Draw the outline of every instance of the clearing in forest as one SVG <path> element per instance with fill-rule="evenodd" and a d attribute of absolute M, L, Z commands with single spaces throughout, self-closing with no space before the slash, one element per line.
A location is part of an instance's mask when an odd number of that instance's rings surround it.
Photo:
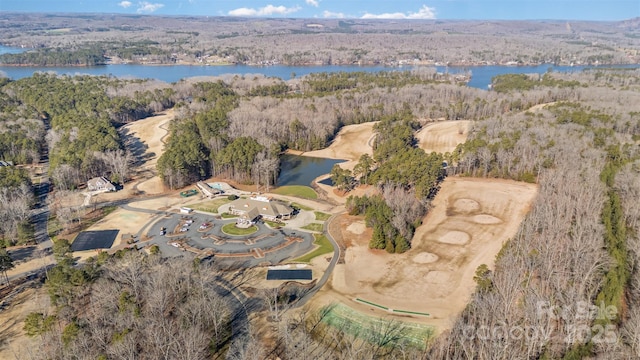
<path fill-rule="evenodd" d="M 443 153 L 451 152 L 455 149 L 457 145 L 465 142 L 471 123 L 469 120 L 457 120 L 455 121 L 446 121 L 431 123 L 427 125 L 416 133 L 415 136 L 417 138 L 419 147 L 429 153 L 434 152 Z"/>
<path fill-rule="evenodd" d="M 301 155 L 305 156 L 336 159 L 350 160 L 344 163 L 340 163 L 341 168 L 352 169 L 358 161 L 361 155 L 366 154 L 373 155 L 373 147 L 374 135 L 373 127 L 378 122 L 370 122 L 360 124 L 350 125 L 342 127 L 338 134 L 328 147 L 320 150 L 306 152 Z"/>
<path fill-rule="evenodd" d="M 537 185 L 513 181 L 494 179 L 456 178 L 450 177 L 444 181 L 429 213 L 423 220 L 423 225 L 417 228 L 412 243 L 412 248 L 404 254 L 389 254 L 382 250 L 370 250 L 367 243 L 371 237 L 371 229 L 365 227 L 363 218 L 344 215 L 339 216 L 341 237 L 345 247 L 345 263 L 336 266 L 329 290 L 319 297 L 319 304 L 323 305 L 335 299 L 348 302 L 349 306 L 364 312 L 387 316 L 388 312 L 355 302 L 354 298 L 361 298 L 390 308 L 429 313 L 429 317 L 408 315 L 415 321 L 435 326 L 438 333 L 450 327 L 456 317 L 468 303 L 476 285 L 473 278 L 479 265 L 486 264 L 493 269 L 496 256 L 505 242 L 515 235 L 537 192 Z"/>
<path fill-rule="evenodd" d="M 127 124 L 122 129 L 126 136 L 133 140 L 130 150 L 136 155 L 137 160 L 140 160 L 139 173 L 146 171 L 156 174 L 155 166 L 157 162 L 164 150 L 164 140 L 168 133 L 169 124 L 175 117 L 174 109 L 168 109 L 162 113 Z M 162 193 L 164 190 L 159 177 L 156 175 L 151 178 L 137 184 L 138 190 L 143 191 L 147 194 L 155 194 Z"/>

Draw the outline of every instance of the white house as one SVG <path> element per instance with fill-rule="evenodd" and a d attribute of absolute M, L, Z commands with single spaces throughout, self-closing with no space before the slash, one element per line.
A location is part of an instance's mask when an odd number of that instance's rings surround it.
<path fill-rule="evenodd" d="M 104 177 L 97 177 L 91 179 L 87 181 L 87 187 L 89 191 L 116 191 L 116 186 L 107 179 Z"/>

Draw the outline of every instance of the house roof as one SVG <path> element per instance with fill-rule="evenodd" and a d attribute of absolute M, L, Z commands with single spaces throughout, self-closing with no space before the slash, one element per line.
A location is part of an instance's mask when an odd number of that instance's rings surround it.
<path fill-rule="evenodd" d="M 244 213 L 241 217 L 242 218 L 251 221 L 257 218 L 260 214 L 257 208 L 251 208 L 249 211 Z"/>
<path fill-rule="evenodd" d="M 115 188 L 115 184 L 114 186 L 109 180 L 104 177 L 96 177 L 87 181 L 87 186 L 90 187 L 104 187 L 111 188 L 111 187 Z"/>
<path fill-rule="evenodd" d="M 273 217 L 290 214 L 293 212 L 293 209 L 287 205 L 276 201 L 271 201 L 257 200 L 249 198 L 251 199 L 238 199 L 230 203 L 231 207 L 239 211 L 244 211 L 249 213 L 253 210 L 257 211 L 259 215 Z"/>

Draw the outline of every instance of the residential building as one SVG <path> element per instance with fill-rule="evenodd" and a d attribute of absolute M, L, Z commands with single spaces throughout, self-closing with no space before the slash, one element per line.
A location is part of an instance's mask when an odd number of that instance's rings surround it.
<path fill-rule="evenodd" d="M 97 177 L 91 179 L 87 181 L 87 187 L 89 191 L 116 191 L 116 186 L 110 181 L 104 177 Z"/>

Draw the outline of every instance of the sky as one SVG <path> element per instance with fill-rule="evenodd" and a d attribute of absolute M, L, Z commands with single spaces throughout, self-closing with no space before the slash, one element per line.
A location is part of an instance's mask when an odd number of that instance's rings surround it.
<path fill-rule="evenodd" d="M 484 19 L 497 20 L 542 19 L 565 20 L 624 20 L 640 16 L 640 0 L 434 0 L 430 1 L 414 0 L 226 0 L 151 0 L 147 1 L 127 0 L 0 0 L 0 11 L 22 12 L 93 13 L 113 13 L 136 14 L 218 16 L 282 18 L 352 18 L 417 19 Z"/>

